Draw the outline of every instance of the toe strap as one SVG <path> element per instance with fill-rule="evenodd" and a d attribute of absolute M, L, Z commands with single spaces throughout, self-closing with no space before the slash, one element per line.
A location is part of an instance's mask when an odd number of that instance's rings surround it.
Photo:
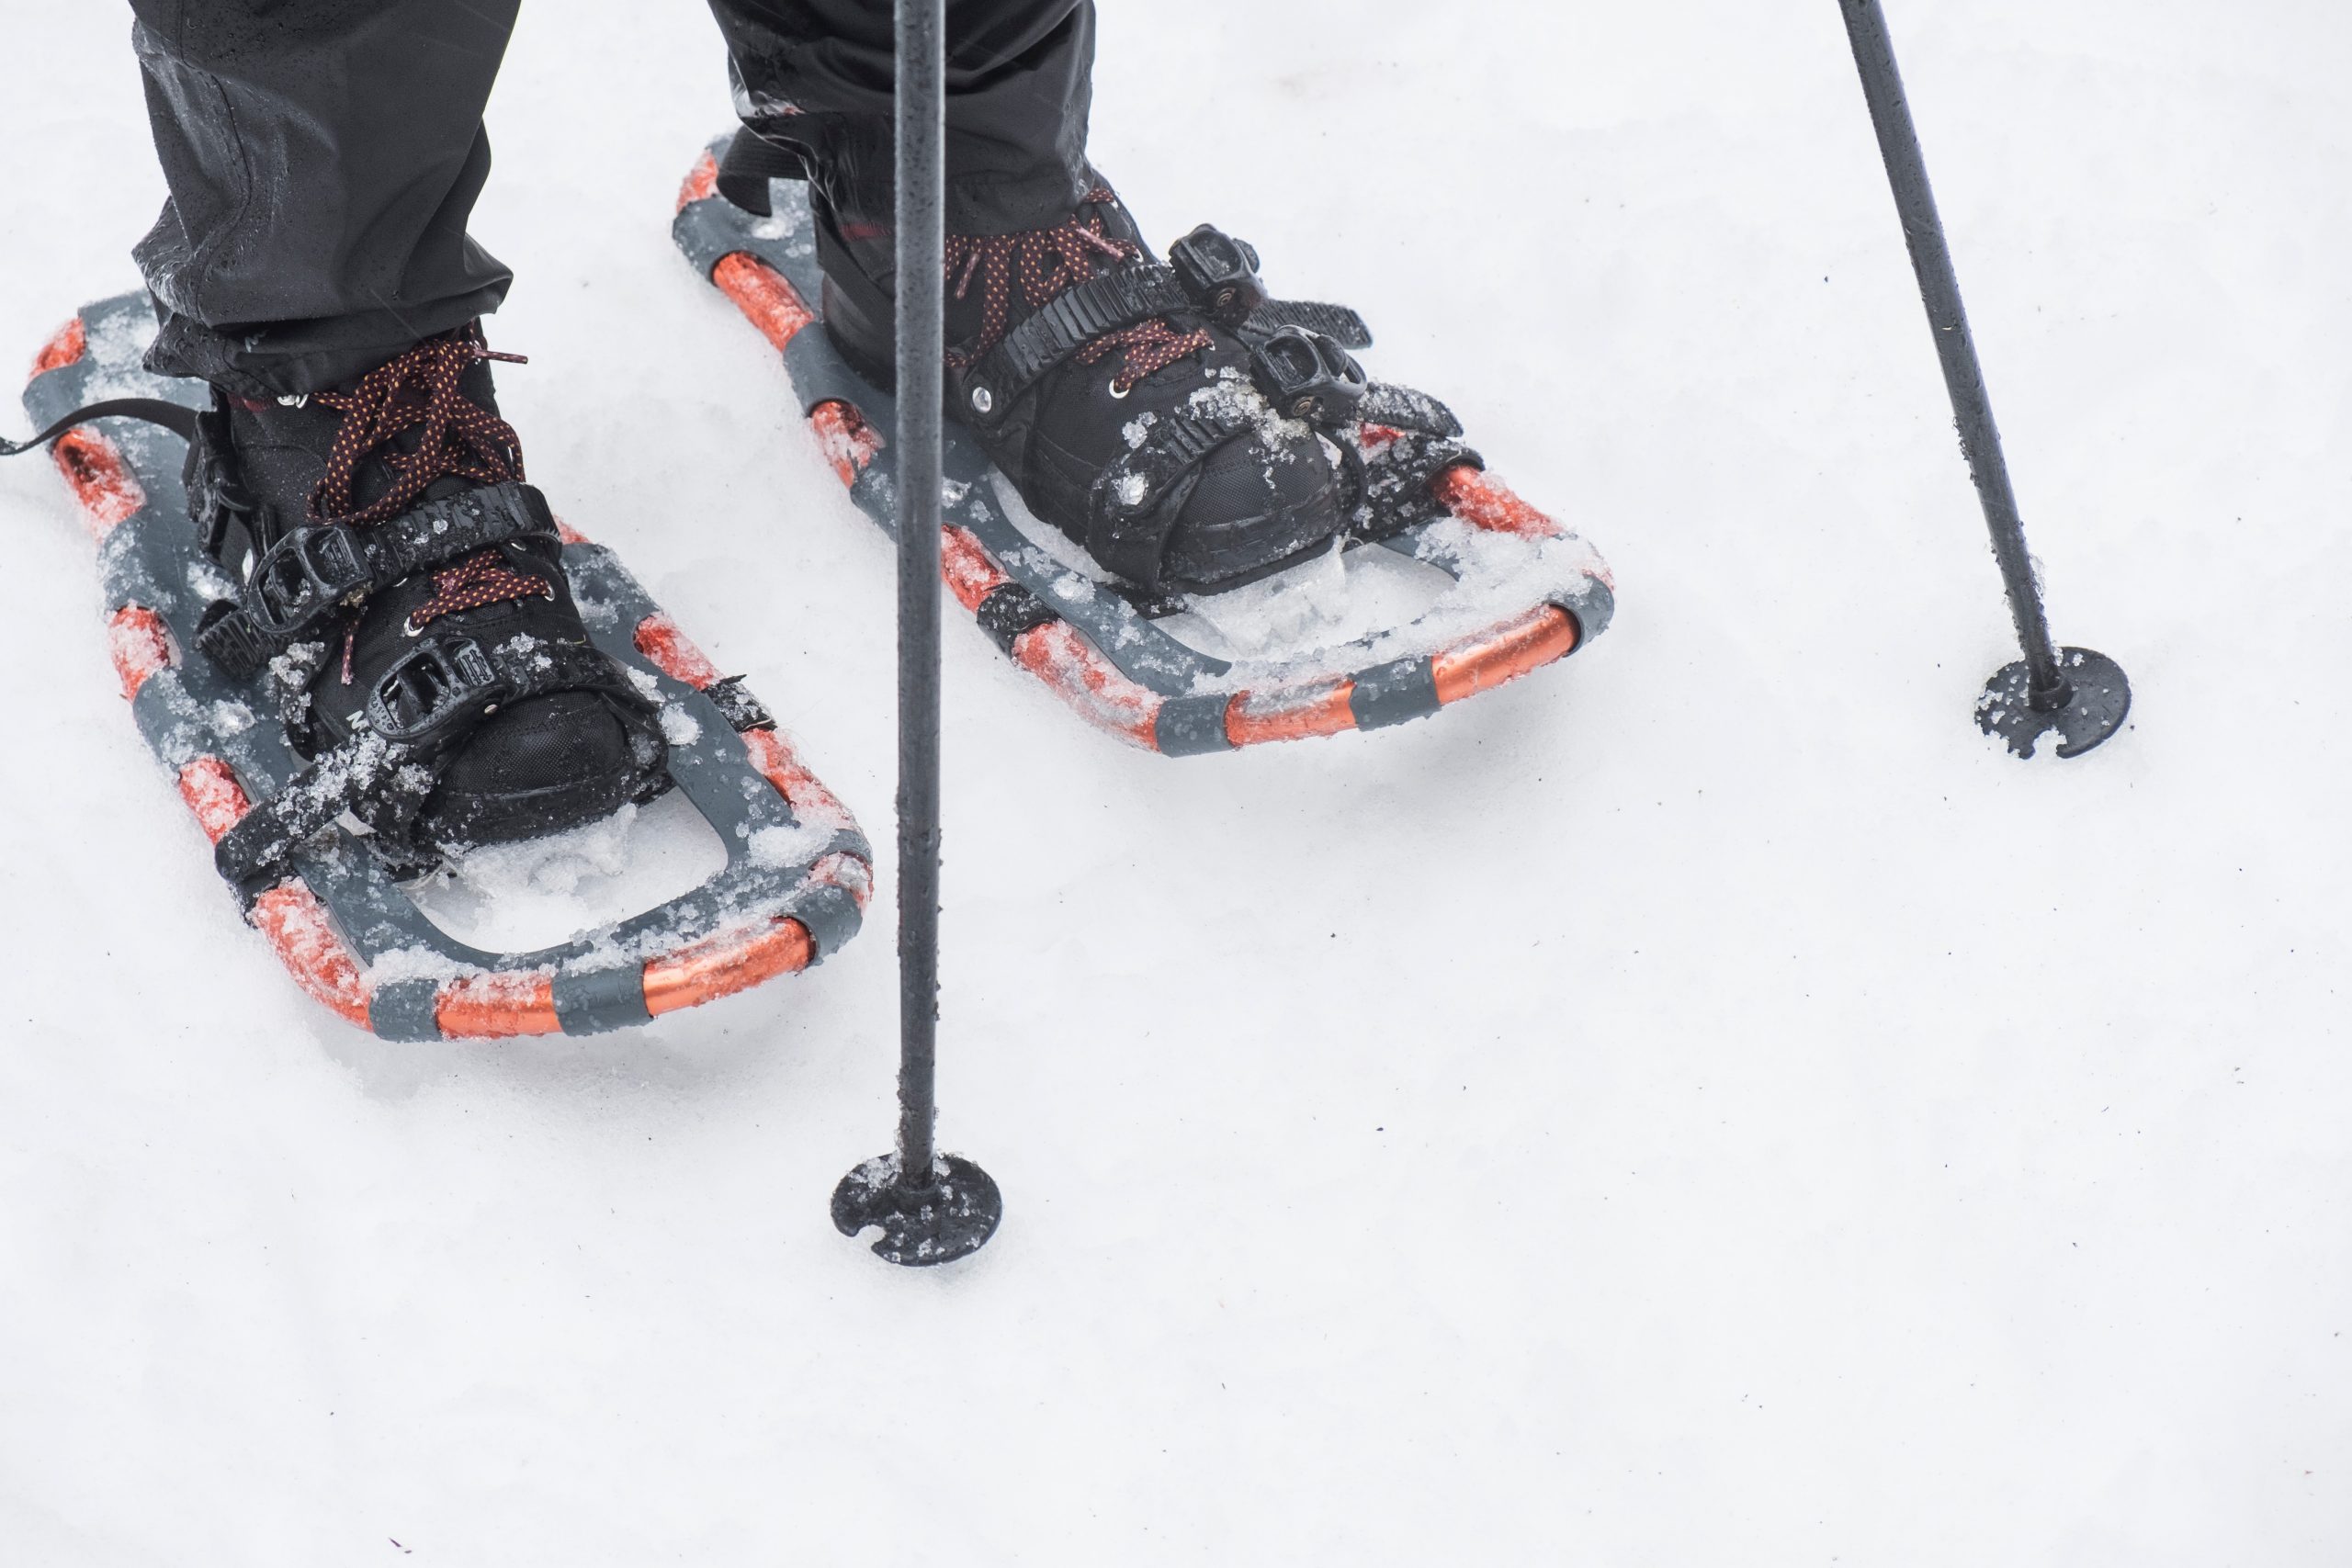
<path fill-rule="evenodd" d="M 249 897 L 285 869 L 297 847 L 349 811 L 398 850 L 411 850 L 407 837 L 446 764 L 474 729 L 506 705 L 560 692 L 593 692 L 608 699 L 630 733 L 633 758 L 643 774 L 660 767 L 666 752 L 652 703 L 613 660 L 590 645 L 517 635 L 495 645 L 457 635 L 427 637 L 374 682 L 355 735 L 308 766 L 240 819 L 215 845 L 216 869 Z"/>
<path fill-rule="evenodd" d="M 1155 417 L 1138 443 L 1098 475 L 1090 496 L 1088 549 L 1098 562 L 1151 592 L 1159 588 L 1168 540 L 1210 454 L 1251 431 L 1254 422 L 1240 412 L 1214 404 L 1205 410 Z"/>

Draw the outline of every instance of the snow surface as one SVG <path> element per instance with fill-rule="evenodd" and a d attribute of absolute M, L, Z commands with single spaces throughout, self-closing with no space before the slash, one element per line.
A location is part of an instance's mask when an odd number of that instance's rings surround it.
<path fill-rule="evenodd" d="M 1890 6 L 2061 635 L 2119 657 L 2137 687 L 2134 728 L 2085 761 L 2011 761 L 1967 717 L 2009 634 L 1834 6 L 1199 2 L 1105 8 L 1093 151 L 1160 240 L 1206 218 L 1255 242 L 1280 289 L 1355 303 L 1382 334 L 1374 369 L 1446 398 L 1504 478 L 1589 532 L 1618 572 L 1616 628 L 1570 664 L 1406 729 L 1174 763 L 1089 735 L 965 625 L 949 631 L 944 1134 L 1003 1184 L 1006 1227 L 969 1265 L 903 1275 L 831 1232 L 825 1196 L 892 1128 L 893 912 L 814 973 L 618 1037 L 500 1046 L 378 1044 L 302 998 L 234 914 L 191 823 L 123 713 L 95 615 L 91 547 L 38 459 L 0 466 L 10 558 L 0 923 L 17 986 L 0 1064 L 0 1558 L 46 1564 L 1350 1563 L 2326 1565 L 2352 1560 L 2352 1059 L 2344 1052 L 2352 298 L 2352 14 L 2319 0 L 1895 0 Z M 888 553 L 793 422 L 774 355 L 672 251 L 671 194 L 728 107 L 716 36 L 698 6 L 581 1 L 526 9 L 492 116 L 500 157 L 479 231 L 523 276 L 491 333 L 535 479 L 774 707 L 888 852 L 891 780 Z M 158 194 L 119 9 L 8 3 L 1 59 L 0 343 L 27 356 L 78 301 L 119 288 Z"/>

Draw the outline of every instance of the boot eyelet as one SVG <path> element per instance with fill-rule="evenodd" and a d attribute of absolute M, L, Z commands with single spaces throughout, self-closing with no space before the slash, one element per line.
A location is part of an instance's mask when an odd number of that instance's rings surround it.
<path fill-rule="evenodd" d="M 424 628 L 414 620 L 413 615 L 403 617 L 403 634 L 406 637 L 413 638 L 419 637 Z"/>
<path fill-rule="evenodd" d="M 1122 391 L 1119 383 L 1115 378 L 1109 383 L 1108 389 L 1111 396 L 1115 400 L 1124 400 L 1129 396 L 1133 389 L 1132 386 Z"/>

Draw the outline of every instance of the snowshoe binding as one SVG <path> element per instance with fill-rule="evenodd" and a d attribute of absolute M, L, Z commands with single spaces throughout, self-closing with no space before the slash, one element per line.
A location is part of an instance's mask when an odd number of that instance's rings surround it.
<path fill-rule="evenodd" d="M 1153 260 L 1115 194 L 1099 182 L 1076 215 L 1055 228 L 1005 236 L 949 235 L 944 577 L 1000 649 L 1097 726 L 1146 749 L 1184 755 L 1419 718 L 1572 652 L 1605 628 L 1614 603 L 1606 568 L 1585 542 L 1488 477 L 1450 412 L 1426 394 L 1371 380 L 1353 356 L 1371 335 L 1351 310 L 1268 298 L 1250 246 L 1204 225 Z M 892 525 L 890 240 L 844 233 L 801 182 L 773 177 L 760 143 L 744 132 L 714 143 L 685 181 L 673 231 L 681 250 L 781 351 L 807 419 L 855 502 L 886 530 Z"/>
<path fill-rule="evenodd" d="M 24 400 L 36 423 L 53 454 L 98 538 L 114 660 L 142 730 L 214 843 L 216 865 L 304 989 L 354 1022 L 397 1040 L 591 1032 L 635 1023 L 805 967 L 854 933 L 870 881 L 870 851 L 846 810 L 800 765 L 757 700 L 700 656 L 609 554 L 563 527 L 523 474 L 520 448 L 493 396 L 483 343 L 474 327 L 424 343 L 342 389 L 270 402 L 238 400 L 140 368 L 153 321 L 141 295 L 89 306 L 42 351 Z M 486 952 L 448 935 L 406 891 L 469 852 L 578 829 L 665 793 L 674 784 L 726 845 L 725 869 L 662 906 L 529 953 Z"/>

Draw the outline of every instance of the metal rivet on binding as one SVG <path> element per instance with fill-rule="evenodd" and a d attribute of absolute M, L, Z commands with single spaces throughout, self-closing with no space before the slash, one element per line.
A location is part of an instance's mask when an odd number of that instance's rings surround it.
<path fill-rule="evenodd" d="M 970 395 L 970 403 L 978 412 L 985 414 L 992 411 L 994 401 L 992 393 L 988 387 L 982 385 L 973 387 Z"/>

